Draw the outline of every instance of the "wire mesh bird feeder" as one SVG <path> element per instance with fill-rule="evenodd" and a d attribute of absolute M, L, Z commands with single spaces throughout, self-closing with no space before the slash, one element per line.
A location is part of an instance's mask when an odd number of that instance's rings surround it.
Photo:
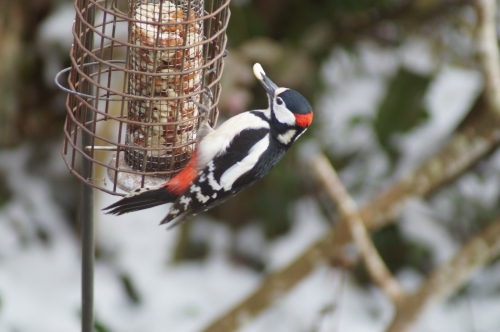
<path fill-rule="evenodd" d="M 227 38 L 225 33 L 229 18 L 229 0 L 75 0 L 76 17 L 73 28 L 74 42 L 70 53 L 71 67 L 59 73 L 56 82 L 64 72 L 69 72 L 66 104 L 68 113 L 65 125 L 65 136 L 62 153 L 66 164 L 71 172 L 89 185 L 111 194 L 122 195 L 117 189 L 127 192 L 139 187 L 159 185 L 180 171 L 188 162 L 193 152 L 198 127 L 205 117 L 213 127 L 218 117 L 217 103 L 221 92 L 220 85 Z M 96 173 L 101 166 L 105 172 L 100 177 Z M 111 180 L 112 186 L 106 186 L 106 177 Z"/>
<path fill-rule="evenodd" d="M 228 0 L 75 0 L 76 17 L 73 27 L 74 43 L 70 51 L 71 67 L 60 72 L 56 77 L 56 84 L 68 93 L 65 135 L 62 152 L 63 158 L 71 173 L 83 180 L 80 210 L 82 257 L 82 332 L 94 331 L 93 307 L 95 239 L 93 216 L 93 187 L 114 195 L 125 195 L 116 189 L 127 192 L 139 187 L 159 185 L 180 171 L 189 161 L 193 152 L 198 128 L 205 119 L 214 127 L 218 115 L 217 104 L 220 94 L 220 82 L 227 39 L 225 32 L 230 16 Z M 62 87 L 58 79 L 67 71 L 69 88 Z M 111 188 L 106 185 L 106 176 L 113 182 Z"/>

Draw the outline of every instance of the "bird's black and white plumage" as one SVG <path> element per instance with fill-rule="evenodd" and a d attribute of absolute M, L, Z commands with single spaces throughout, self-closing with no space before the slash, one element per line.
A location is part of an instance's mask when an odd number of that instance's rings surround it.
<path fill-rule="evenodd" d="M 137 189 L 121 200 L 106 208 L 112 214 L 121 214 L 139 210 L 166 203 L 173 203 L 161 224 L 175 220 L 174 226 L 201 211 L 205 211 L 223 202 L 254 183 L 268 173 L 298 137 L 303 134 L 312 121 L 313 115 L 311 106 L 301 94 L 291 89 L 278 87 L 267 77 L 259 64 L 254 64 L 254 73 L 268 94 L 269 105 L 267 109 L 244 112 L 229 119 L 213 131 L 205 122 L 198 132 L 198 143 L 190 161 L 184 170 L 160 187 Z"/>

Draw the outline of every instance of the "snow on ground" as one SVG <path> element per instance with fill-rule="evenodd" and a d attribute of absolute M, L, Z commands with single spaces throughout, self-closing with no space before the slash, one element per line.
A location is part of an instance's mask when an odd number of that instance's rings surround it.
<path fill-rule="evenodd" d="M 80 267 L 79 262 L 78 243 L 62 216 L 61 210 L 52 199 L 50 193 L 50 184 L 43 178 L 29 174 L 25 168 L 30 154 L 30 147 L 24 146 L 15 151 L 5 151 L 0 153 L 0 171 L 7 175 L 8 186 L 13 192 L 13 199 L 0 212 L 0 331 L 38 331 L 42 332 L 73 331 L 78 324 L 79 293 L 78 284 Z M 36 230 L 39 225 L 43 226 L 50 237 L 50 243 L 46 245 L 36 237 Z"/>

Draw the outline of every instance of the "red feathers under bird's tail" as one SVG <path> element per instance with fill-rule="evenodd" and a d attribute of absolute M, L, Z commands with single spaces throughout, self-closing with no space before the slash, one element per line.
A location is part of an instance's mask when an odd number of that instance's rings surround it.
<path fill-rule="evenodd" d="M 174 202 L 189 186 L 196 177 L 197 177 L 198 171 L 196 167 L 196 150 L 195 150 L 189 162 L 183 170 L 160 187 L 146 188 L 140 188 L 131 192 L 125 197 L 119 201 L 103 209 L 104 210 L 111 210 L 106 213 L 108 214 L 122 215 L 122 214 L 136 211 L 164 204 Z"/>

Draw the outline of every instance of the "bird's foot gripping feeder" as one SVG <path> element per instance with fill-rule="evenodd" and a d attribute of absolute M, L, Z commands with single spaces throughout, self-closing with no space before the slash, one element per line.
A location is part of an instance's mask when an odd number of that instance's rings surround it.
<path fill-rule="evenodd" d="M 198 127 L 205 117 L 213 126 L 217 119 L 218 111 L 216 106 L 220 95 L 220 81 L 226 44 L 226 29 L 229 18 L 229 0 L 207 1 L 200 0 L 188 1 L 132 0 L 127 3 L 116 0 L 102 1 L 84 0 L 77 2 L 77 13 L 73 31 L 75 41 L 70 54 L 72 65 L 69 70 L 67 108 L 68 112 L 63 150 L 64 159 L 71 172 L 88 184 L 106 192 L 119 195 L 117 188 L 127 192 L 139 187 L 159 185 L 180 171 L 188 162 L 194 149 Z M 89 160 L 84 173 L 77 162 L 83 158 Z M 113 184 L 110 189 L 102 179 L 107 175 Z"/>

